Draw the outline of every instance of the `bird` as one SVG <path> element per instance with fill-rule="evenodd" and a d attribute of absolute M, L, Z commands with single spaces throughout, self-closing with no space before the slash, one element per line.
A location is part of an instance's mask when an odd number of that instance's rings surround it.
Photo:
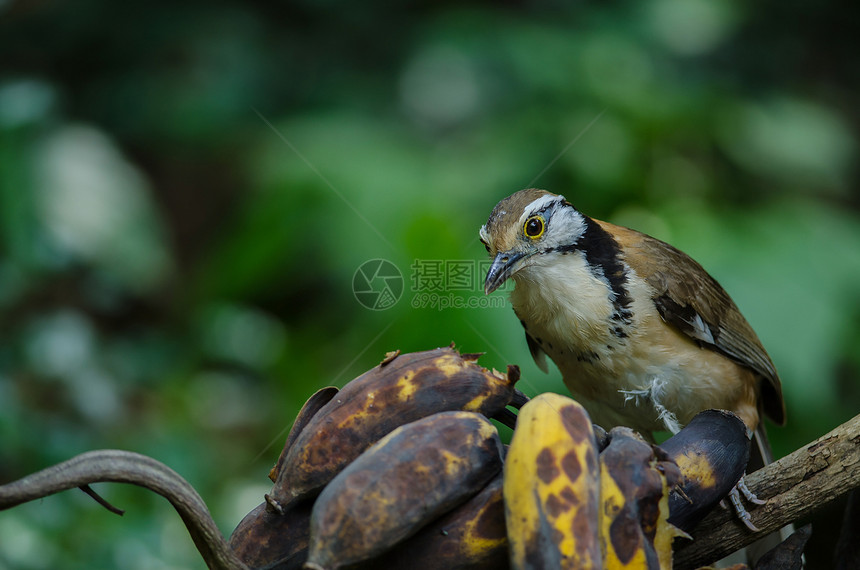
<path fill-rule="evenodd" d="M 773 461 L 762 415 L 783 426 L 786 418 L 780 378 L 760 340 L 729 295 L 700 264 L 675 247 L 643 233 L 586 216 L 561 195 L 529 187 L 500 200 L 478 233 L 492 260 L 483 287 L 488 296 L 511 278 L 510 302 L 525 331 L 528 347 L 538 367 L 547 372 L 546 356 L 556 364 L 571 395 L 585 407 L 594 423 L 606 429 L 621 425 L 632 428 L 653 442 L 655 431 L 676 433 L 700 411 L 717 408 L 732 411 L 741 418 L 755 438 L 762 465 Z M 741 483 L 740 489 L 752 502 L 759 502 Z"/>

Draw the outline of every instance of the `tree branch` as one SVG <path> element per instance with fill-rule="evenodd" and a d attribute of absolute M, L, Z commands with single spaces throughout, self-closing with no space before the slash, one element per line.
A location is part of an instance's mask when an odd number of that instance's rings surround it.
<path fill-rule="evenodd" d="M 676 569 L 696 568 L 715 561 L 794 521 L 806 516 L 860 485 L 860 414 L 812 443 L 769 465 L 745 477 L 746 483 L 759 498 L 767 500 L 767 504 L 751 510 L 754 524 L 761 530 L 757 533 L 750 532 L 729 509 L 715 509 L 693 530 L 693 542 L 676 541 L 674 560 Z"/>

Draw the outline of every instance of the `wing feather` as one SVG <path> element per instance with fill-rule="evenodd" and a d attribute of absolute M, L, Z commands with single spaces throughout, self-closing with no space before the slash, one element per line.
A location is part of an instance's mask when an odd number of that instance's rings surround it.
<path fill-rule="evenodd" d="M 539 369 L 548 374 L 548 366 L 546 358 L 546 354 L 535 339 L 526 331 L 525 334 L 528 346 L 532 357 Z"/>
<path fill-rule="evenodd" d="M 629 252 L 624 261 L 654 289 L 653 301 L 662 318 L 705 348 L 714 350 L 751 369 L 764 378 L 762 398 L 765 413 L 777 423 L 783 423 L 785 414 L 779 377 L 771 360 L 755 333 L 733 301 L 717 281 L 694 260 L 673 246 L 642 233 L 601 222 L 616 236 L 623 250 Z"/>

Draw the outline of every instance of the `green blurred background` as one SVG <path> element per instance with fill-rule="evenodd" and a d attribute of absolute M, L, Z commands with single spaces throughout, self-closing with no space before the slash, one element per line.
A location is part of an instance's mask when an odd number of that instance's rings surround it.
<path fill-rule="evenodd" d="M 778 455 L 787 453 L 852 417 L 860 407 L 860 230 L 857 158 L 860 21 L 854 4 L 788 1 L 654 0 L 586 4 L 559 2 L 227 2 L 0 0 L 0 483 L 91 449 L 120 448 L 149 454 L 175 468 L 201 492 L 226 535 L 263 498 L 269 471 L 300 404 L 320 386 L 342 384 L 378 363 L 387 350 L 415 351 L 456 342 L 463 351 L 485 351 L 484 366 L 521 365 L 525 392 L 564 391 L 557 369 L 545 376 L 531 362 L 520 326 L 501 293 L 483 299 L 479 261 L 486 259 L 476 233 L 498 199 L 531 184 L 561 193 L 590 215 L 646 231 L 689 252 L 719 279 L 757 330 L 781 373 L 790 423 L 769 430 Z M 163 499 L 136 488 L 102 484 L 96 489 L 128 512 L 121 520 L 74 491 L 0 513 L 0 568 L 204 568 L 177 516 Z M 404 276 L 402 296 L 391 309 L 366 310 L 353 295 L 353 276 L 365 260 L 391 260 Z M 814 567 L 828 567 L 841 511 L 837 505 L 819 515 L 808 557 Z M 447 261 L 474 263 L 467 279 L 431 289 L 431 269 Z M 442 310 L 432 300 L 464 305 Z"/>

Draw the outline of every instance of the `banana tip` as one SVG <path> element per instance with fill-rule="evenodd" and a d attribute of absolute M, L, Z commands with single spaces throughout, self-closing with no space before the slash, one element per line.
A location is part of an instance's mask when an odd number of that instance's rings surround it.
<path fill-rule="evenodd" d="M 400 348 L 395 350 L 386 352 L 384 357 L 380 364 L 380 367 L 387 365 L 401 354 Z"/>
<path fill-rule="evenodd" d="M 460 356 L 463 360 L 470 362 L 474 362 L 478 360 L 478 359 L 485 354 L 482 352 L 478 352 L 474 353 L 461 353 Z"/>
<path fill-rule="evenodd" d="M 267 504 L 267 510 L 276 513 L 280 515 L 284 515 L 285 509 L 282 504 L 270 495 L 265 493 L 264 497 Z"/>

